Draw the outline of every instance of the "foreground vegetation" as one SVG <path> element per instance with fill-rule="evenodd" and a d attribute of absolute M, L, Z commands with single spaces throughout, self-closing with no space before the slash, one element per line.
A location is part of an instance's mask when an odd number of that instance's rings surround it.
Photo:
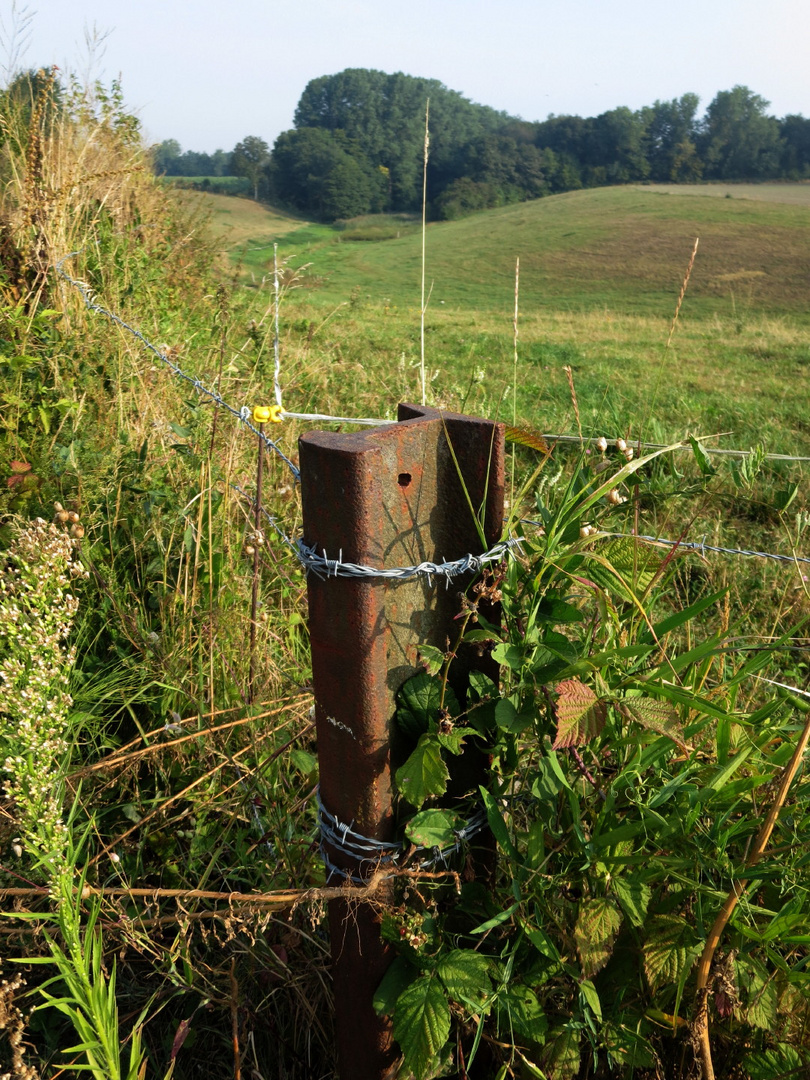
<path fill-rule="evenodd" d="M 382 917 L 400 957 L 377 997 L 416 1076 L 684 1077 L 710 1058 L 717 1076 L 798 1077 L 808 1066 L 806 777 L 795 754 L 805 732 L 806 565 L 688 553 L 605 536 L 634 532 L 800 555 L 808 522 L 802 461 L 767 459 L 766 452 L 810 456 L 799 392 L 809 351 L 801 300 L 806 210 L 614 190 L 575 193 L 429 230 L 428 401 L 441 407 L 506 419 L 523 428 L 510 498 L 511 529 L 524 535 L 523 554 L 460 600 L 459 640 L 425 654 L 425 671 L 405 689 L 397 721 L 412 746 L 398 773 L 404 835 L 445 841 L 467 806 L 437 806 L 462 741 L 493 755 L 492 780 L 482 794 L 499 861 L 493 884 L 420 885 Z M 75 87 L 63 102 L 4 103 L 2 238 L 2 542 L 0 739 L 6 770 L 0 837 L 3 900 L 0 1064 L 17 1080 L 89 1067 L 94 1077 L 333 1076 L 330 987 L 313 798 L 317 777 L 301 570 L 270 530 L 258 536 L 251 501 L 256 441 L 123 328 L 89 309 L 61 269 L 236 408 L 272 400 L 273 322 L 272 242 L 281 242 L 282 378 L 286 408 L 346 415 L 392 415 L 397 400 L 420 399 L 417 238 L 408 219 L 352 222 L 343 233 L 293 220 L 245 222 L 242 200 L 214 202 L 244 229 L 226 273 L 196 199 L 156 184 L 119 94 Z M 264 505 L 290 537 L 299 529 L 298 490 L 285 464 L 268 457 Z M 463 700 L 448 693 L 445 672 L 459 650 L 491 651 L 502 682 L 477 678 Z M 610 447 L 545 450 L 538 431 L 578 433 L 610 436 Z M 666 346 L 678 293 L 697 233 L 702 243 L 670 347 Z M 637 441 L 678 442 L 692 430 L 703 442 L 644 460 Z M 522 256 L 517 358 L 512 327 L 515 254 Z M 488 624 L 482 598 L 502 600 L 503 627 Z M 714 446 L 755 448 L 742 460 L 709 456 Z M 298 425 L 286 421 L 278 442 L 293 457 Z"/>

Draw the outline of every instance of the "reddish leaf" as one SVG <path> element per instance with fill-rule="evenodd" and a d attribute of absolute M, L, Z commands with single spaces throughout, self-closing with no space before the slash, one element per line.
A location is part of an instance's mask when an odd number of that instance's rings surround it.
<path fill-rule="evenodd" d="M 569 679 L 559 683 L 556 688 L 558 699 L 555 706 L 558 725 L 553 749 L 581 746 L 598 735 L 604 726 L 606 717 L 606 704 L 598 699 L 592 689 L 576 679 Z"/>
<path fill-rule="evenodd" d="M 180 1021 L 172 1045 L 170 1055 L 170 1060 L 174 1061 L 178 1054 L 190 1031 L 191 1019 Z"/>
<path fill-rule="evenodd" d="M 29 463 L 13 460 L 10 465 L 11 470 L 13 474 L 25 474 L 31 471 L 32 465 Z"/>

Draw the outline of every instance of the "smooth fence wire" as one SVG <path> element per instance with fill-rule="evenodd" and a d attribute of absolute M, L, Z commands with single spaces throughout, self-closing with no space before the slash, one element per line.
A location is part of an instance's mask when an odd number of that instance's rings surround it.
<path fill-rule="evenodd" d="M 542 438 L 548 442 L 555 443 L 568 443 L 589 446 L 597 446 L 600 442 L 600 437 L 587 437 L 581 438 L 577 435 L 553 434 L 542 434 Z M 638 442 L 627 438 L 627 446 L 636 449 L 648 451 L 654 451 L 666 449 L 688 451 L 692 450 L 691 443 L 685 440 L 680 445 L 663 444 L 647 442 Z M 755 451 L 708 447 L 701 444 L 701 448 L 706 455 L 724 456 L 740 459 L 749 458 Z M 773 453 L 763 454 L 762 461 L 779 461 L 810 462 L 810 456 L 802 456 Z"/>

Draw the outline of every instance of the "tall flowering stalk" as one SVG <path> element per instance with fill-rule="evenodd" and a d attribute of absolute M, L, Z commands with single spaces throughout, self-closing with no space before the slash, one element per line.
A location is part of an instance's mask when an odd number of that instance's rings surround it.
<path fill-rule="evenodd" d="M 83 532 L 76 523 L 69 533 L 38 518 L 17 528 L 13 541 L 0 561 L 0 752 L 4 755 L 5 793 L 15 804 L 22 843 L 39 863 L 50 886 L 61 944 L 49 937 L 52 958 L 59 974 L 38 989 L 46 1004 L 68 1016 L 78 1036 L 87 1063 L 79 1066 L 99 1080 L 140 1080 L 146 1065 L 140 1037 L 141 1020 L 130 1033 L 128 1055 L 123 1055 L 115 993 L 115 968 L 105 977 L 97 904 L 86 910 L 82 897 L 83 876 L 76 865 L 77 853 L 69 826 L 63 819 L 65 780 L 70 754 L 69 732 L 71 699 L 68 688 L 76 650 L 67 642 L 79 604 L 71 589 L 75 579 L 88 576 L 78 559 L 76 549 Z M 57 521 L 78 517 L 66 514 L 57 503 Z M 48 990 L 58 984 L 57 995 Z"/>
<path fill-rule="evenodd" d="M 19 528 L 0 565 L 0 747 L 4 754 L 5 792 L 16 805 L 23 840 L 31 853 L 49 861 L 48 874 L 52 877 L 64 863 L 67 839 L 62 818 L 65 773 L 70 750 L 66 736 L 71 698 L 67 687 L 76 652 L 67 641 L 79 603 L 71 591 L 73 580 L 86 574 L 75 555 L 77 541 L 53 525 L 38 519 Z"/>

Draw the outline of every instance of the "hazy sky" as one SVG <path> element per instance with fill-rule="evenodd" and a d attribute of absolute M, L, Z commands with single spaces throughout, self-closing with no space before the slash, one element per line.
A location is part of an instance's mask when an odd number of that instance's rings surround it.
<path fill-rule="evenodd" d="M 107 80 L 121 74 L 126 101 L 141 118 L 149 141 L 176 138 L 185 150 L 229 149 L 248 133 L 270 142 L 291 125 L 297 101 L 308 80 L 352 66 L 435 78 L 473 100 L 533 121 L 552 113 L 594 115 L 623 104 L 635 108 L 695 91 L 705 107 L 718 91 L 743 83 L 771 102 L 771 114 L 810 113 L 810 83 L 807 55 L 810 44 L 810 2 L 803 0 L 561 0 L 323 0 L 28 0 L 27 4 L 15 5 L 33 15 L 23 61 L 28 68 L 51 65 L 84 73 L 89 69 L 85 30 L 108 33 L 90 72 Z M 13 0 L 0 0 L 6 54 L 11 30 Z"/>

